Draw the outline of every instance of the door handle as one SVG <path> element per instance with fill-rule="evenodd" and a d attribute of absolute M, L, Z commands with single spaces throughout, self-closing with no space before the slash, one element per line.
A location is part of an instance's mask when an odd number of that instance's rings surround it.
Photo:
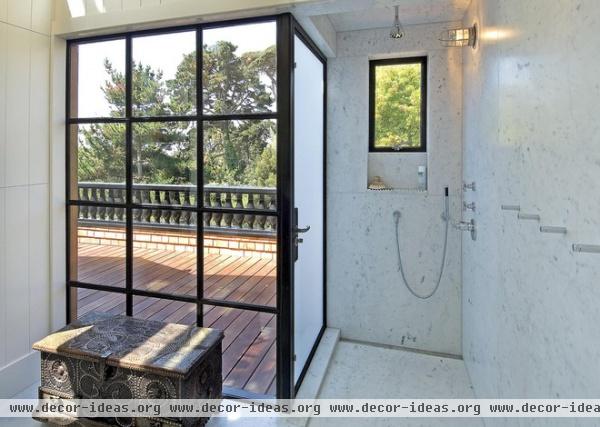
<path fill-rule="evenodd" d="M 311 227 L 307 226 L 303 228 L 298 227 L 298 208 L 294 208 L 292 222 L 293 226 L 292 229 L 293 235 L 291 236 L 293 241 L 292 244 L 293 257 L 294 261 L 298 260 L 299 245 L 303 242 L 303 239 L 299 237 L 299 234 L 308 232 Z"/>
<path fill-rule="evenodd" d="M 311 228 L 310 226 L 306 226 L 305 228 L 294 227 L 294 232 L 297 233 L 304 233 L 308 232 Z"/>

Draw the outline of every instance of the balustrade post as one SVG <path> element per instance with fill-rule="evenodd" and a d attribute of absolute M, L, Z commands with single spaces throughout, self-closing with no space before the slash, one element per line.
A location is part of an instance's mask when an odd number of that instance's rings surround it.
<path fill-rule="evenodd" d="M 253 226 L 254 231 L 255 230 L 264 230 L 264 226 L 266 219 L 267 218 L 263 215 L 256 215 Z M 257 209 L 261 210 L 265 210 L 265 198 L 264 194 L 262 192 L 258 193 L 258 198 Z"/>
<path fill-rule="evenodd" d="M 88 188 L 84 187 L 81 187 L 78 189 L 79 199 L 85 201 L 89 201 Z M 89 214 L 89 207 L 87 206 L 80 206 L 79 209 L 79 218 L 83 218 L 87 219 Z"/>
<path fill-rule="evenodd" d="M 231 227 L 233 216 L 231 213 L 225 213 L 222 215 L 222 219 L 220 225 L 220 226 L 224 228 L 231 228 Z M 232 195 L 230 191 L 226 191 L 225 193 L 224 191 L 224 200 L 222 206 L 224 208 L 232 208 Z"/>
<path fill-rule="evenodd" d="M 210 226 L 221 227 L 221 223 L 222 213 L 218 212 L 214 212 L 211 216 L 211 222 Z M 222 196 L 220 191 L 216 191 L 215 194 L 216 195 L 215 200 L 215 205 L 214 207 L 218 208 L 222 207 L 221 204 L 222 204 L 222 200 L 221 198 Z"/>
<path fill-rule="evenodd" d="M 232 193 L 232 202 L 235 201 L 235 209 L 244 209 L 243 202 L 243 193 L 237 192 Z M 242 224 L 244 215 L 236 212 L 233 216 L 231 224 L 231 228 L 239 229 L 242 228 Z"/>

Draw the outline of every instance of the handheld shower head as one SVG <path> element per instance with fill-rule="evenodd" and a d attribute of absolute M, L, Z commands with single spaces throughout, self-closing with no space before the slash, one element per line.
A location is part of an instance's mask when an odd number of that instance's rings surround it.
<path fill-rule="evenodd" d="M 449 205 L 449 188 L 445 187 L 444 193 L 445 191 L 444 207 L 444 211 L 442 214 L 442 220 L 447 222 L 450 220 Z"/>
<path fill-rule="evenodd" d="M 446 262 L 448 239 L 448 233 L 450 221 L 449 210 L 449 194 L 448 187 L 445 188 L 444 211 L 442 214 L 442 219 L 445 224 L 444 239 L 441 265 L 437 279 L 433 288 L 429 293 L 423 294 L 416 292 L 408 281 L 405 274 L 402 257 L 400 246 L 400 224 L 401 212 L 397 210 L 393 212 L 393 215 L 395 223 L 395 233 L 396 247 L 398 259 L 398 269 L 401 275 L 403 283 L 411 294 L 420 299 L 427 299 L 433 296 L 439 288 L 444 271 Z"/>

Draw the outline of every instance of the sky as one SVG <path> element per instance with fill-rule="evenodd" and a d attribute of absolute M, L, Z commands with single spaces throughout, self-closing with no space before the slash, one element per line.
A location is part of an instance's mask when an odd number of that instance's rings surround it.
<path fill-rule="evenodd" d="M 79 70 L 78 117 L 105 117 L 109 115 L 109 106 L 105 99 L 101 89 L 108 77 L 103 65 L 105 58 L 109 59 L 115 69 L 125 74 L 125 40 L 119 40 L 109 41 L 83 44 L 79 45 Z M 137 37 L 132 39 L 133 57 L 134 61 L 149 65 L 154 69 L 161 69 L 163 73 L 163 80 L 173 79 L 177 67 L 184 55 L 193 52 L 195 48 L 195 31 L 154 36 Z M 221 40 L 229 41 L 238 46 L 238 54 L 250 51 L 262 50 L 276 43 L 276 26 L 274 22 L 209 29 L 203 30 L 203 43 L 210 46 Z"/>

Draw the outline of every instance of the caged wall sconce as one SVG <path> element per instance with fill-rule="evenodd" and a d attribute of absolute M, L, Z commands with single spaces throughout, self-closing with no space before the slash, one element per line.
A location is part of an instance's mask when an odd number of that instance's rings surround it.
<path fill-rule="evenodd" d="M 450 47 L 460 47 L 469 46 L 475 49 L 477 40 L 477 28 L 476 24 L 471 27 L 467 28 L 449 29 L 442 32 L 440 36 L 439 40 L 443 46 Z"/>

